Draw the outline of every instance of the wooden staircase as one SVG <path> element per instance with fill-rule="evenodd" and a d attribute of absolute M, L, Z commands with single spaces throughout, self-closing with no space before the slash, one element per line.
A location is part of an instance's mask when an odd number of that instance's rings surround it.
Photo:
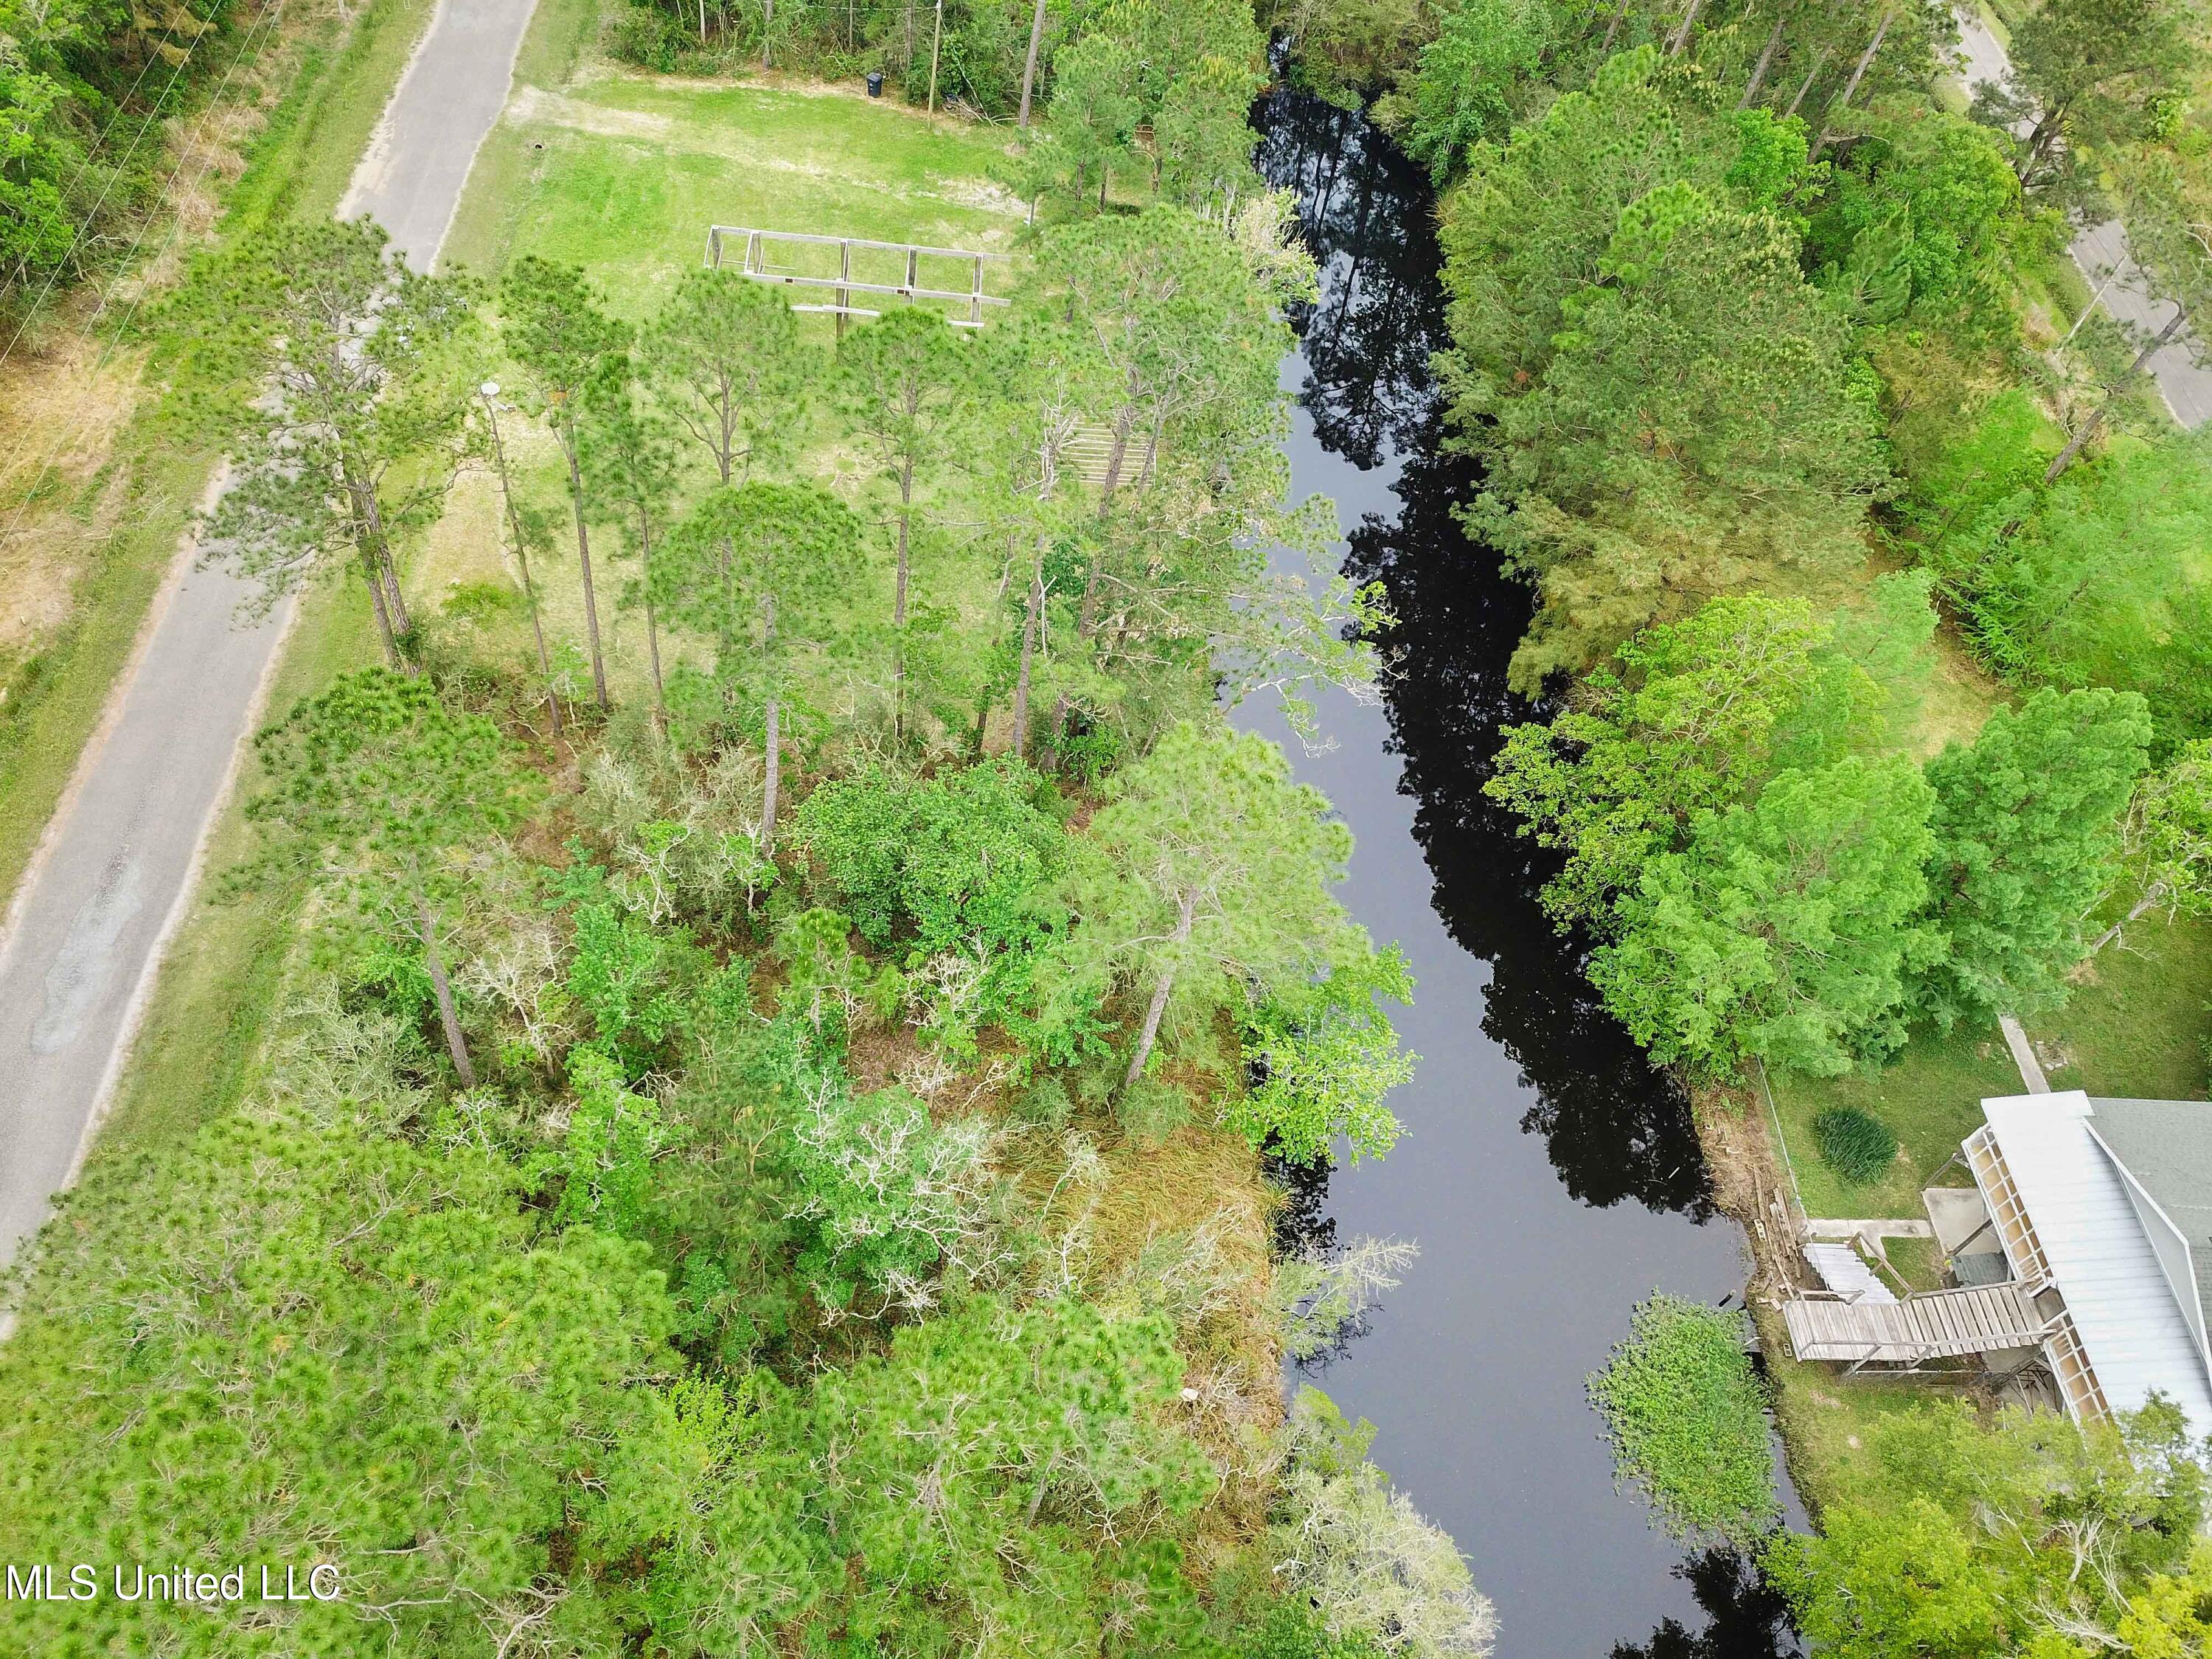
<path fill-rule="evenodd" d="M 2037 1310 L 2024 1286 L 2011 1283 L 1917 1294 L 1900 1299 L 1848 1301 L 1834 1295 L 1803 1295 L 1783 1304 L 1793 1353 L 1800 1360 L 1917 1368 L 1930 1361 L 2042 1344 L 2049 1332 L 2049 1323 Z"/>

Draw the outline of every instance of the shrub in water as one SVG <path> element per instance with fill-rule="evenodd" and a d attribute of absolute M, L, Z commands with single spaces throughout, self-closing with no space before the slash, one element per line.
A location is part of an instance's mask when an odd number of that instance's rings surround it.
<path fill-rule="evenodd" d="M 1856 1107 L 1834 1107 L 1823 1111 L 1814 1120 L 1814 1133 L 1822 1157 L 1847 1185 L 1862 1186 L 1877 1180 L 1895 1159 L 1899 1146 L 1894 1133 L 1881 1120 Z"/>
<path fill-rule="evenodd" d="M 1770 1529 L 1778 1517 L 1765 1389 L 1744 1349 L 1744 1316 L 1660 1293 L 1634 1309 L 1627 1338 L 1615 1347 L 1607 1367 L 1589 1377 L 1589 1392 L 1605 1422 L 1619 1479 L 1642 1487 L 1666 1530 L 1685 1540 L 1748 1547 Z"/>

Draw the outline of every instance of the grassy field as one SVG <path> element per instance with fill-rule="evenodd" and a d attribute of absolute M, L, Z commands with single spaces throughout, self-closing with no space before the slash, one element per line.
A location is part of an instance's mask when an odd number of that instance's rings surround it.
<path fill-rule="evenodd" d="M 579 263 L 606 285 L 613 303 L 631 317 L 648 313 L 678 277 L 699 262 L 711 223 L 1004 251 L 1025 219 L 1024 207 L 988 176 L 1005 144 L 997 131 L 867 100 L 858 91 L 816 86 L 688 83 L 610 69 L 587 51 L 563 54 L 554 33 L 574 13 L 558 6 L 549 14 L 546 40 L 519 72 L 515 96 L 477 161 L 448 246 L 448 259 L 492 275 L 525 252 Z M 551 84 L 528 76 L 560 70 Z"/>
<path fill-rule="evenodd" d="M 2024 1022 L 2054 1088 L 2081 1088 L 2099 1096 L 2201 1100 L 2207 1095 L 2207 1044 L 2212 1042 L 2212 921 L 2188 917 L 2170 921 L 2155 912 L 2129 926 L 2123 939 L 2106 947 L 2080 974 L 2078 985 L 2065 1007 Z"/>
<path fill-rule="evenodd" d="M 1893 1063 L 1878 1071 L 1823 1081 L 1776 1072 L 1769 1079 L 1793 1170 L 1808 1214 L 1818 1217 L 1924 1218 L 1918 1194 L 1981 1119 L 1980 1101 L 1986 1097 L 2020 1092 L 2021 1081 L 1995 1026 L 1970 1030 L 1962 1025 L 1946 1036 L 1927 1032 L 1910 1044 Z M 1889 1174 L 1872 1184 L 1851 1188 L 1842 1182 L 1819 1155 L 1813 1126 L 1820 1111 L 1838 1106 L 1857 1106 L 1885 1121 L 1898 1136 L 1902 1155 Z"/>
<path fill-rule="evenodd" d="M 1 568 L 15 632 L 0 639 L 0 907 L 12 893 L 100 715 L 217 459 L 204 447 L 181 441 L 146 387 L 144 365 L 164 340 L 159 323 L 112 355 L 58 340 L 50 358 L 15 374 L 0 390 L 0 432 L 21 463 L 0 482 L 0 523 L 10 526 L 9 563 Z M 431 0 L 372 0 L 318 22 L 287 45 L 266 73 L 269 107 L 210 112 L 206 143 L 239 141 L 243 173 L 216 165 L 210 201 L 184 204 L 185 213 L 220 211 L 222 235 L 287 214 L 331 210 L 433 8 Z"/>

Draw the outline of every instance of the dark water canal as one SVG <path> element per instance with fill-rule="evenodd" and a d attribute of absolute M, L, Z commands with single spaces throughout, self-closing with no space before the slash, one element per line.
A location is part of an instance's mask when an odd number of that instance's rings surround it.
<path fill-rule="evenodd" d="M 1378 940 L 1401 942 L 1419 981 L 1416 1003 L 1397 1023 L 1422 1060 L 1416 1079 L 1392 1098 L 1407 1134 L 1387 1160 L 1337 1170 L 1297 1194 L 1284 1225 L 1322 1244 L 1369 1234 L 1416 1240 L 1422 1255 L 1363 1334 L 1306 1378 L 1380 1427 L 1373 1455 L 1425 1514 L 1451 1531 L 1500 1613 L 1500 1659 L 1755 1659 L 1794 1650 L 1774 1602 L 1732 1556 L 1693 1557 L 1650 1526 L 1641 1502 L 1619 1492 L 1583 1382 L 1624 1330 L 1632 1304 L 1657 1287 L 1713 1304 L 1741 1294 L 1745 1267 L 1738 1229 L 1714 1211 L 1686 1102 L 1601 1009 L 1583 978 L 1577 946 L 1554 934 L 1534 902 L 1547 866 L 1480 790 L 1502 724 L 1528 714 L 1505 690 L 1504 666 L 1528 617 L 1528 596 L 1460 532 L 1449 510 L 1472 489 L 1471 465 L 1443 453 L 1427 362 L 1444 332 L 1428 181 L 1357 113 L 1279 90 L 1255 109 L 1261 172 L 1295 192 L 1323 283 L 1283 374 L 1298 401 L 1290 451 L 1296 491 L 1332 496 L 1348 533 L 1346 570 L 1386 585 L 1401 623 L 1388 640 L 1394 674 L 1380 708 L 1333 696 L 1322 704 L 1328 750 L 1308 755 L 1269 711 L 1249 709 L 1239 718 L 1283 742 L 1302 777 L 1326 791 L 1358 838 L 1344 899 Z"/>

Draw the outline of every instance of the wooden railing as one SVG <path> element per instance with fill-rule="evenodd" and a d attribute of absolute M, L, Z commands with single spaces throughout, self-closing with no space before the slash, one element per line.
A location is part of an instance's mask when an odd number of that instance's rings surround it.
<path fill-rule="evenodd" d="M 946 317 L 954 326 L 981 328 L 986 306 L 1009 306 L 1009 298 L 986 293 L 986 261 L 1004 260 L 1006 255 L 923 245 L 714 225 L 708 233 L 705 263 L 711 268 L 726 269 L 728 250 L 734 243 L 740 252 L 735 269 L 754 281 L 830 290 L 830 302 L 793 304 L 793 311 L 833 314 L 842 335 L 848 317 L 878 317 L 881 311 L 852 303 L 854 295 L 896 297 L 909 301 L 945 302 L 965 312 Z M 775 261 L 773 252 L 785 247 L 836 248 L 837 272 L 810 272 Z M 896 255 L 902 264 L 902 280 L 872 281 L 854 275 L 854 252 Z M 923 260 L 958 262 L 968 282 L 961 288 L 926 286 L 921 280 Z"/>

